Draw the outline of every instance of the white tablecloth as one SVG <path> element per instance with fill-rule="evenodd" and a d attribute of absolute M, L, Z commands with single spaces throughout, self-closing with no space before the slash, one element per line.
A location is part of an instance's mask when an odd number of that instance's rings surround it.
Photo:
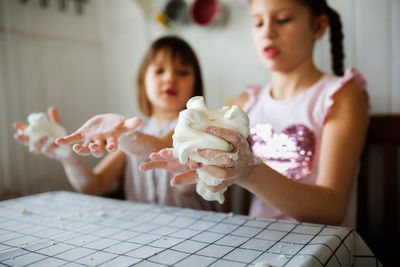
<path fill-rule="evenodd" d="M 365 243 L 355 231 L 347 228 L 313 224 L 252 218 L 244 216 L 153 205 L 97 197 L 69 192 L 60 191 L 40 194 L 0 202 L 0 266 L 128 266 L 132 265 L 139 266 L 253 266 L 259 262 L 266 262 L 272 266 L 382 266 Z"/>

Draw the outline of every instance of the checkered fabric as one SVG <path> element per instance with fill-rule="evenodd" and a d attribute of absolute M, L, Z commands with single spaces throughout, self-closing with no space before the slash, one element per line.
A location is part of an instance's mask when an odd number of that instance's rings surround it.
<path fill-rule="evenodd" d="M 265 219 L 256 219 L 245 216 L 131 202 L 104 198 L 69 192 L 58 191 L 34 195 L 0 202 L 0 266 L 163 266 L 253 266 L 259 262 L 266 262 L 272 266 L 382 266 L 358 234 L 353 230 L 341 227 Z"/>

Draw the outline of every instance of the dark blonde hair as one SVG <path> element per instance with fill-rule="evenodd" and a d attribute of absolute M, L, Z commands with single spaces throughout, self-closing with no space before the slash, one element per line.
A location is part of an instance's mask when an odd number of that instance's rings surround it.
<path fill-rule="evenodd" d="M 202 76 L 198 59 L 194 51 L 188 43 L 182 39 L 176 36 L 164 36 L 154 41 L 151 45 L 142 61 L 141 65 L 139 69 L 136 81 L 138 102 L 139 102 L 139 107 L 143 114 L 150 117 L 152 113 L 152 106 L 146 93 L 145 77 L 147 69 L 154 59 L 159 51 L 170 51 L 171 59 L 175 60 L 179 59 L 183 65 L 189 66 L 193 67 L 194 73 L 194 85 L 193 96 L 204 96 Z"/>

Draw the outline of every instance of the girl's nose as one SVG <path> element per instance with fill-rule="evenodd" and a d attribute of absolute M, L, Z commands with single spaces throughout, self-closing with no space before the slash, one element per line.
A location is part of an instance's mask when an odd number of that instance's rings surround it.
<path fill-rule="evenodd" d="M 175 75 L 174 71 L 166 71 L 164 77 L 165 80 L 168 81 L 174 81 L 176 75 Z"/>
<path fill-rule="evenodd" d="M 277 33 L 275 25 L 273 21 L 271 20 L 265 23 L 264 35 L 269 39 L 273 39 L 277 37 Z"/>

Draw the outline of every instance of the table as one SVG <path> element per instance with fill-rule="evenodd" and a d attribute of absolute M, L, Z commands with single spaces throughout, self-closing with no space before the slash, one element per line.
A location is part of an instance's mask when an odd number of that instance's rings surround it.
<path fill-rule="evenodd" d="M 245 216 L 139 203 L 110 199 L 63 191 L 55 191 L 0 202 L 0 266 L 165 266 L 253 266 L 257 263 L 265 261 L 272 266 L 382 266 L 358 234 L 353 230 L 341 227 L 265 219 L 256 219 Z"/>

